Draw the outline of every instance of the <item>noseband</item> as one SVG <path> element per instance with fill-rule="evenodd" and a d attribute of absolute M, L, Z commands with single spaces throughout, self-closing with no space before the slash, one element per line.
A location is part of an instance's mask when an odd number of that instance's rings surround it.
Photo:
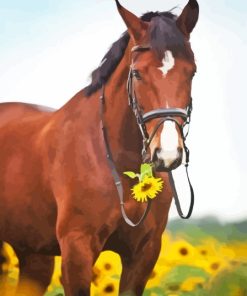
<path fill-rule="evenodd" d="M 192 108 L 192 97 L 187 109 L 175 108 L 164 108 L 152 110 L 146 113 L 143 113 L 136 97 L 133 85 L 133 78 L 142 79 L 132 67 L 130 67 L 127 83 L 127 88 L 129 105 L 133 111 L 143 139 L 143 144 L 142 155 L 143 161 L 147 161 L 147 150 L 160 126 L 166 121 L 173 121 L 179 128 L 183 141 L 186 158 L 185 166 L 186 168 L 186 172 L 191 194 L 191 200 L 189 210 L 187 215 L 183 214 L 173 178 L 172 171 L 168 172 L 170 184 L 172 188 L 176 206 L 179 216 L 183 219 L 189 219 L 192 213 L 194 202 L 194 192 L 188 174 L 189 154 L 189 150 L 185 144 L 185 141 L 189 131 L 184 135 L 183 131 L 185 126 L 190 124 Z M 104 85 L 102 88 L 100 99 L 100 108 L 101 126 L 107 155 L 108 163 L 110 167 L 118 193 L 120 201 L 121 212 L 124 219 L 127 224 L 133 227 L 140 225 L 146 217 L 151 207 L 151 200 L 148 198 L 148 203 L 144 213 L 140 220 L 136 223 L 133 223 L 128 217 L 124 209 L 123 190 L 122 183 L 114 162 L 109 144 L 106 128 L 104 122 L 104 106 L 105 102 L 104 95 Z M 160 119 L 161 119 L 156 125 L 150 135 L 147 133 L 146 123 L 154 119 Z M 132 52 L 150 50 L 150 47 L 136 46 L 132 50 Z M 183 124 L 178 123 L 177 117 L 182 118 L 183 120 Z"/>

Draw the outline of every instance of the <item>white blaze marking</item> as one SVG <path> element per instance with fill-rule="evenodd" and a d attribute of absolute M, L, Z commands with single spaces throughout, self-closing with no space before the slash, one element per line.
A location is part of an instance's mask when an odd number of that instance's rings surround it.
<path fill-rule="evenodd" d="M 160 141 L 161 141 L 161 151 L 157 153 L 158 158 L 163 159 L 166 167 L 169 167 L 174 161 L 178 156 L 178 151 L 179 141 L 178 132 L 177 132 L 175 123 L 171 121 L 165 121 L 163 125 L 163 129 L 162 129 Z"/>
<path fill-rule="evenodd" d="M 175 60 L 171 51 L 170 50 L 166 50 L 168 51 L 165 51 L 163 61 L 163 66 L 159 68 L 162 71 L 163 75 L 166 75 L 170 69 L 171 70 L 174 66 L 175 64 Z"/>

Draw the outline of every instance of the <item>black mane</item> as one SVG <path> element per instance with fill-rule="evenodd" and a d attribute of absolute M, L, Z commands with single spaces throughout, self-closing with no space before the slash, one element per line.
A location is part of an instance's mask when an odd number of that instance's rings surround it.
<path fill-rule="evenodd" d="M 141 17 L 142 21 L 151 22 L 150 31 L 150 40 L 152 49 L 156 51 L 158 55 L 163 54 L 166 49 L 171 49 L 183 48 L 185 43 L 184 37 L 177 27 L 175 22 L 178 17 L 169 11 L 164 12 L 149 12 L 145 14 Z M 92 79 L 90 84 L 83 89 L 85 96 L 89 96 L 100 88 L 107 82 L 111 75 L 114 71 L 124 55 L 126 48 L 127 48 L 130 37 L 127 31 L 115 42 L 114 42 L 109 50 L 103 58 L 99 67 L 93 71 L 91 75 Z"/>

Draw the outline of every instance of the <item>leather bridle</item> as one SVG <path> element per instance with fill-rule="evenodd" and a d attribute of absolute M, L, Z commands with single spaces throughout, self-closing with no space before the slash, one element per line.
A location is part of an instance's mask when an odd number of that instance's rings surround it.
<path fill-rule="evenodd" d="M 191 200 L 189 210 L 187 215 L 183 214 L 173 178 L 172 171 L 168 171 L 170 184 L 172 188 L 176 206 L 179 216 L 184 219 L 189 219 L 193 211 L 194 199 L 194 192 L 188 174 L 189 154 L 189 150 L 185 144 L 185 142 L 188 132 L 184 135 L 183 131 L 185 126 L 190 124 L 192 108 L 192 98 L 186 110 L 179 108 L 169 108 L 155 109 L 144 114 L 138 102 L 133 85 L 133 78 L 141 79 L 132 67 L 130 67 L 127 83 L 127 87 L 129 104 L 136 118 L 136 120 L 143 138 L 143 148 L 142 153 L 143 161 L 147 161 L 147 151 L 156 133 L 161 125 L 166 121 L 173 121 L 178 126 L 183 140 L 185 155 L 186 155 L 185 162 L 186 172 L 191 194 Z M 151 206 L 151 199 L 148 199 L 147 206 L 143 215 L 137 223 L 133 223 L 128 217 L 125 211 L 123 196 L 123 187 L 121 179 L 117 171 L 112 155 L 108 139 L 107 132 L 104 121 L 104 106 L 105 102 L 104 91 L 104 84 L 102 87 L 100 99 L 100 109 L 101 127 L 102 129 L 104 142 L 107 154 L 107 158 L 119 196 L 121 212 L 124 219 L 127 224 L 133 227 L 140 225 L 143 222 L 149 211 Z M 147 133 L 146 123 L 154 119 L 158 119 L 159 118 L 161 119 L 156 125 L 150 135 Z M 151 50 L 150 46 L 135 46 L 131 52 Z M 182 118 L 183 120 L 183 124 L 178 123 L 177 117 Z"/>
<path fill-rule="evenodd" d="M 141 133 L 143 138 L 143 151 L 142 153 L 144 157 L 150 144 L 159 128 L 165 121 L 171 121 L 175 122 L 179 129 L 184 142 L 188 134 L 188 132 L 184 135 L 183 131 L 185 126 L 190 124 L 191 119 L 192 105 L 192 97 L 189 104 L 186 110 L 179 108 L 165 108 L 157 109 L 150 111 L 146 113 L 143 113 L 138 102 L 133 85 L 133 80 L 134 76 L 137 80 L 141 80 L 141 78 L 136 70 L 134 70 L 131 65 L 130 69 L 127 82 L 127 86 L 129 106 L 130 106 L 135 116 Z M 152 132 L 151 135 L 148 134 L 146 126 L 146 123 L 154 119 L 157 119 L 161 117 L 161 121 L 157 123 Z M 146 51 L 152 49 L 148 46 L 135 46 L 132 50 L 132 52 L 142 51 Z M 174 118 L 179 117 L 183 119 L 183 123 L 182 125 Z"/>

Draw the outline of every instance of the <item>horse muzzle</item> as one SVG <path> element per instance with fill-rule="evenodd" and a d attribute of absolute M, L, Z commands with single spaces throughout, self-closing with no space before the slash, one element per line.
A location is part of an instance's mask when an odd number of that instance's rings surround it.
<path fill-rule="evenodd" d="M 152 156 L 152 162 L 154 165 L 155 171 L 160 172 L 167 172 L 171 171 L 175 169 L 181 165 L 183 156 L 183 152 L 182 148 L 177 148 L 177 150 L 173 151 L 165 151 L 161 148 L 156 148 Z"/>

